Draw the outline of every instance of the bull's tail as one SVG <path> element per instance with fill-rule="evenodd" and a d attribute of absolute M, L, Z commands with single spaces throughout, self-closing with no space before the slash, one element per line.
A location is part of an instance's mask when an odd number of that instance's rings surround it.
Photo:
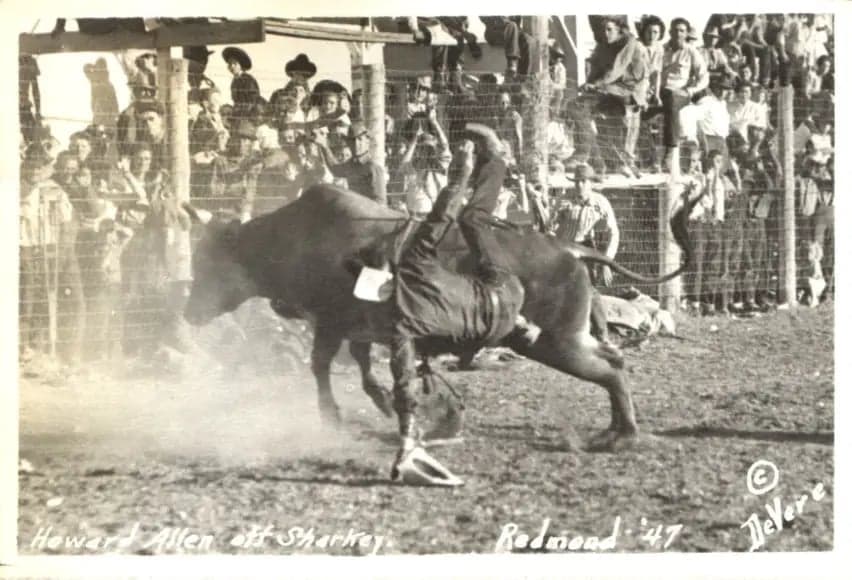
<path fill-rule="evenodd" d="M 689 190 L 683 194 L 683 200 L 679 207 L 671 217 L 670 222 L 671 231 L 676 243 L 683 253 L 683 259 L 681 265 L 674 271 L 659 277 L 650 278 L 633 271 L 619 264 L 612 259 L 593 249 L 579 244 L 568 244 L 565 249 L 580 260 L 607 265 L 614 271 L 627 277 L 634 281 L 647 284 L 659 284 L 670 280 L 681 274 L 693 263 L 693 250 L 687 227 L 689 215 L 701 196 L 689 199 Z"/>

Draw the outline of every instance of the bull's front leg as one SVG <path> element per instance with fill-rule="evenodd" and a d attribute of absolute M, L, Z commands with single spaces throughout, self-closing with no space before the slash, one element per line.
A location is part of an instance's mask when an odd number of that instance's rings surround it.
<path fill-rule="evenodd" d="M 416 420 L 416 412 L 418 404 L 412 380 L 415 376 L 415 349 L 413 341 L 405 337 L 397 336 L 390 341 L 391 351 L 391 369 L 394 380 L 394 409 L 398 415 L 400 439 L 400 448 L 391 469 L 391 480 L 416 485 L 455 486 L 462 485 L 462 481 L 445 468 L 419 445 L 419 431 Z"/>
<path fill-rule="evenodd" d="M 331 390 L 330 377 L 330 368 L 332 360 L 342 344 L 343 336 L 331 325 L 318 324 L 316 325 L 312 354 L 312 370 L 318 385 L 318 401 L 321 418 L 326 423 L 336 425 L 340 423 L 340 412 Z"/>

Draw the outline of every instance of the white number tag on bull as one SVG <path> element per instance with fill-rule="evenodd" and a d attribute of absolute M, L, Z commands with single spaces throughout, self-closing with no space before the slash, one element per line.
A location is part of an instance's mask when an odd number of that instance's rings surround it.
<path fill-rule="evenodd" d="M 387 300 L 391 296 L 393 287 L 393 275 L 388 269 L 376 269 L 364 266 L 362 268 L 357 280 L 353 291 L 353 295 L 360 300 L 375 302 L 382 302 Z"/>

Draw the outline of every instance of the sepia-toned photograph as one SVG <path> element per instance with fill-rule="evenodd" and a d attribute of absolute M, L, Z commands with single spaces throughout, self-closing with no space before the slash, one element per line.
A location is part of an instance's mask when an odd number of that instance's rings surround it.
<path fill-rule="evenodd" d="M 480 16 L 350 14 L 290 16 L 224 17 L 59 17 L 18 18 L 18 117 L 6 135 L 19 143 L 17 260 L 17 556 L 119 556 L 525 554 L 832 552 L 835 548 L 835 29 L 840 3 L 800 3 L 803 13 L 714 13 L 711 5 L 625 6 L 624 13 L 587 14 L 569 3 L 530 15 L 493 16 L 485 4 L 457 9 Z"/>

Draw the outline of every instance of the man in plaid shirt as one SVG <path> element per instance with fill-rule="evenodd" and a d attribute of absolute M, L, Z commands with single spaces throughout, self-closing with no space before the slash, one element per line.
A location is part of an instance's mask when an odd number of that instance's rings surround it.
<path fill-rule="evenodd" d="M 614 259 L 620 241 L 620 231 L 610 202 L 601 194 L 592 189 L 593 169 L 587 165 L 578 165 L 574 172 L 575 193 L 558 209 L 553 221 L 555 234 L 558 239 L 577 243 L 595 248 L 595 232 L 599 229 L 605 230 L 609 235 L 608 242 L 603 252 L 607 257 Z M 595 291 L 591 305 L 591 333 L 602 342 L 608 342 L 606 315 L 599 294 Z M 601 283 L 608 288 L 612 283 L 612 271 L 607 265 L 595 266 L 588 264 L 589 274 L 594 285 Z"/>
<path fill-rule="evenodd" d="M 579 165 L 575 171 L 575 194 L 563 203 L 562 207 L 558 209 L 554 221 L 554 230 L 557 238 L 582 244 L 595 248 L 595 231 L 602 229 L 608 233 L 609 240 L 603 252 L 610 258 L 614 258 L 618 248 L 620 237 L 620 231 L 611 205 L 606 197 L 592 189 L 591 179 L 593 175 L 593 169 L 587 165 Z M 599 275 L 591 271 L 593 283 L 602 282 L 604 286 L 611 286 L 612 274 L 609 266 L 601 266 Z"/>

